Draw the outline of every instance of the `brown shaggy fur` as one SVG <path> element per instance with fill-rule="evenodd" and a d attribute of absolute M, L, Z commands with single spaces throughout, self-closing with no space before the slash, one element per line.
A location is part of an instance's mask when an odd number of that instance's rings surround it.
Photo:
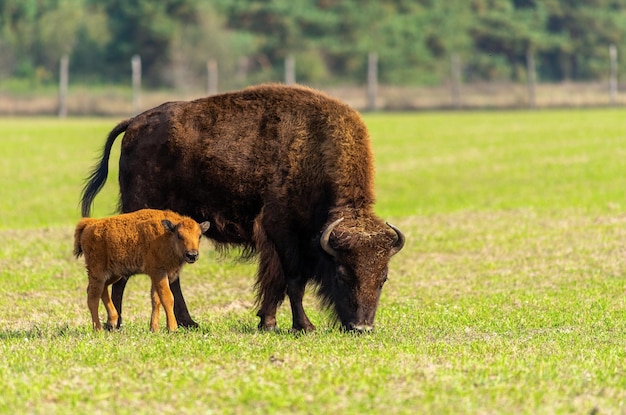
<path fill-rule="evenodd" d="M 77 258 L 84 254 L 89 281 L 87 290 L 88 298 L 88 306 L 91 313 L 94 330 L 101 330 L 101 325 L 98 314 L 98 303 L 101 298 L 107 312 L 107 328 L 117 327 L 118 313 L 109 296 L 108 286 L 121 278 L 141 273 L 148 274 L 151 279 L 152 314 L 150 325 L 152 331 L 158 330 L 160 304 L 165 308 L 168 329 L 172 331 L 176 329 L 177 325 L 173 310 L 174 299 L 169 287 L 170 280 L 178 277 L 179 271 L 185 263 L 193 263 L 197 260 L 200 237 L 209 227 L 209 222 L 199 224 L 191 218 L 182 216 L 170 211 L 144 209 L 135 212 L 102 219 L 82 218 L 76 226 L 74 242 L 74 253 Z"/>
<path fill-rule="evenodd" d="M 106 180 L 108 159 L 115 137 L 125 131 L 120 158 L 120 210 L 126 212 L 146 207 L 175 210 L 198 220 L 209 220 L 212 225 L 207 234 L 219 247 L 241 246 L 245 256 L 260 255 L 256 284 L 261 329 L 274 329 L 276 310 L 285 296 L 289 296 L 293 314 L 293 330 L 314 329 L 301 306 L 307 281 L 317 284 L 324 302 L 333 308 L 345 328 L 371 327 L 390 257 L 402 248 L 404 236 L 374 215 L 373 159 L 368 131 L 359 114 L 350 107 L 327 95 L 309 88 L 277 85 L 262 85 L 193 101 L 166 103 L 119 124 L 108 136 L 101 162 L 93 171 L 82 197 L 83 216 L 88 216 L 92 201 Z M 344 218 L 333 231 L 329 241 L 333 248 L 324 252 L 319 241 L 325 228 L 339 218 Z M 172 286 L 177 303 L 185 304 L 182 294 Z M 112 293 L 121 305 L 123 281 L 117 296 L 115 284 Z"/>

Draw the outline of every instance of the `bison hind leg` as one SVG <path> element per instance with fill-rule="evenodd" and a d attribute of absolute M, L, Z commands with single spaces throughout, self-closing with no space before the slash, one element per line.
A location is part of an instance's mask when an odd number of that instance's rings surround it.
<path fill-rule="evenodd" d="M 116 328 L 122 328 L 122 308 L 124 291 L 129 278 L 130 277 L 124 276 L 111 285 L 111 295 L 112 301 L 114 306 L 118 312 L 118 317 L 117 324 Z"/>
<path fill-rule="evenodd" d="M 177 278 L 170 283 L 170 289 L 173 295 L 174 299 L 174 312 L 176 320 L 178 325 L 185 328 L 195 328 L 199 327 L 199 324 L 193 320 L 188 310 L 182 291 L 180 282 L 180 278 Z"/>

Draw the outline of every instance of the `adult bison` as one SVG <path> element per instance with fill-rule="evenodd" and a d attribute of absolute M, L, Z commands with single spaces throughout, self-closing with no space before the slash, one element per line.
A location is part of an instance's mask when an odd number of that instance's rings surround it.
<path fill-rule="evenodd" d="M 89 177 L 82 194 L 82 215 L 88 217 L 93 200 L 106 181 L 111 148 L 117 136 L 125 131 L 121 147 L 119 179 L 121 213 L 145 208 L 168 209 L 212 224 L 206 234 L 220 248 L 240 246 L 244 255 L 259 254 L 259 263 L 256 284 L 261 329 L 275 329 L 277 309 L 287 294 L 290 300 L 294 330 L 311 330 L 315 328 L 305 313 L 302 302 L 307 282 L 315 283 L 323 303 L 334 311 L 344 329 L 360 331 L 372 330 L 382 286 L 386 280 L 390 258 L 403 248 L 405 239 L 401 231 L 374 215 L 373 159 L 367 128 L 357 112 L 339 101 L 309 88 L 277 85 L 263 85 L 186 102 L 169 102 L 120 123 L 109 133 L 100 162 Z M 192 325 L 179 283 L 171 286 L 175 297 L 175 311 L 181 325 Z M 125 279 L 113 286 L 113 301 L 120 312 Z"/>

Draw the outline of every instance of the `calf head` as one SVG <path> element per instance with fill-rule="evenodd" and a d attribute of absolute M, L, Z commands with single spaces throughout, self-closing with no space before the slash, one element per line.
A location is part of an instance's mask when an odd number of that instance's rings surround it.
<path fill-rule="evenodd" d="M 389 224 L 384 224 L 376 218 L 367 217 L 349 220 L 339 219 L 330 224 L 324 231 L 320 239 L 321 248 L 334 260 L 334 274 L 323 283 L 326 287 L 321 288 L 335 310 L 343 328 L 360 332 L 373 330 L 374 319 L 383 285 L 387 279 L 388 263 L 391 257 L 401 250 L 406 239 L 400 230 Z"/>
<path fill-rule="evenodd" d="M 202 234 L 208 230 L 210 225 L 208 221 L 203 222 L 199 224 L 191 218 L 184 218 L 183 220 L 175 224 L 166 219 L 162 220 L 162 224 L 167 231 L 171 232 L 171 238 L 173 242 L 173 246 L 175 251 L 181 259 L 188 263 L 193 263 L 198 259 L 199 253 L 199 245 Z"/>

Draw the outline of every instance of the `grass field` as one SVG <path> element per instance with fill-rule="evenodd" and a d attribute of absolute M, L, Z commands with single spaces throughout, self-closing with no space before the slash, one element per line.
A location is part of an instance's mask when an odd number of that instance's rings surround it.
<path fill-rule="evenodd" d="M 78 200 L 83 181 L 115 120 L 0 119 L 0 195 L 0 380 L 0 413 L 73 414 L 299 413 L 304 414 L 525 413 L 626 414 L 626 203 L 626 126 L 623 109 L 574 111 L 368 114 L 365 118 L 372 135 L 377 164 L 377 213 L 405 231 L 408 245 L 391 262 L 390 279 L 383 291 L 374 334 L 357 336 L 336 331 L 310 294 L 305 305 L 318 331 L 304 335 L 291 335 L 288 301 L 282 306 L 277 320 L 283 329 L 276 333 L 257 332 L 252 285 L 255 266 L 219 256 L 205 240 L 199 262 L 183 269 L 182 284 L 189 306 L 201 328 L 170 333 L 149 333 L 149 278 L 140 275 L 129 282 L 125 300 L 125 328 L 118 332 L 92 333 L 86 302 L 86 277 L 82 262 L 72 257 L 72 231 L 79 217 Z M 116 162 L 119 153 L 113 153 L 109 183 L 96 199 L 95 217 L 113 213 L 117 201 Z"/>

